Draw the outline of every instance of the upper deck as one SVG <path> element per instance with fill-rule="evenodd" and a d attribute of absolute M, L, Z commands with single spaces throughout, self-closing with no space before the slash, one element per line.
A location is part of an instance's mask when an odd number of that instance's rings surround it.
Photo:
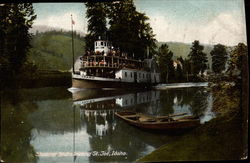
<path fill-rule="evenodd" d="M 81 58 L 81 63 L 82 61 L 81 68 L 113 68 L 118 69 L 125 68 L 136 69 L 141 70 L 146 68 L 145 65 L 146 64 L 142 61 L 129 58 L 126 57 L 128 56 L 123 56 L 119 54 L 113 53 L 112 52 L 107 54 L 106 57 L 104 54 L 100 53 L 95 53 L 91 52 L 93 53 L 87 53 L 83 56 Z"/>
<path fill-rule="evenodd" d="M 97 40 L 96 42 L 95 40 L 94 47 L 94 52 L 96 53 L 98 52 L 104 54 L 102 55 L 107 55 L 111 50 L 112 49 L 112 45 L 110 41 L 101 40 Z"/>

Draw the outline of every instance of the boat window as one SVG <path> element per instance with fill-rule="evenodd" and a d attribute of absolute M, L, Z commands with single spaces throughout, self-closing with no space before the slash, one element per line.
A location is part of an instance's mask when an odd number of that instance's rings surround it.
<path fill-rule="evenodd" d="M 95 46 L 97 46 L 97 42 L 95 42 Z"/>
<path fill-rule="evenodd" d="M 139 78 L 141 78 L 141 73 L 139 73 Z"/>
<path fill-rule="evenodd" d="M 103 46 L 103 42 L 101 42 L 101 46 Z"/>
<path fill-rule="evenodd" d="M 133 76 L 131 71 L 131 73 L 131 79 Z"/>
<path fill-rule="evenodd" d="M 143 79 L 144 77 L 144 72 L 143 74 Z"/>
<path fill-rule="evenodd" d="M 125 77 L 127 77 L 127 72 L 125 72 Z"/>

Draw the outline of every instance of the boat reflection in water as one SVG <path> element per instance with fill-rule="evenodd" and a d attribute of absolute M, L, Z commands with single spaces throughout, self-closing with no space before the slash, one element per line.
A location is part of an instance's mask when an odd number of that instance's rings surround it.
<path fill-rule="evenodd" d="M 176 136 L 165 134 L 158 134 L 151 132 L 147 132 L 131 126 L 115 116 L 115 112 L 123 111 L 127 110 L 150 115 L 161 116 L 185 112 L 188 115 L 201 115 L 208 110 L 208 100 L 210 100 L 208 92 L 201 88 L 184 88 L 186 89 L 164 90 L 154 90 L 142 92 L 122 92 L 114 90 L 89 90 L 77 91 L 72 93 L 73 103 L 74 108 L 80 111 L 80 116 L 86 132 L 90 136 L 88 137 L 89 145 L 89 150 L 90 154 L 88 158 L 90 162 L 125 161 L 133 161 L 149 153 L 162 145 L 170 142 L 174 140 Z M 82 160 L 78 157 L 82 156 L 76 154 L 77 158 Z"/>
<path fill-rule="evenodd" d="M 123 92 L 124 94 L 114 91 L 106 91 L 102 93 L 97 89 L 95 93 L 93 90 L 90 95 L 98 94 L 97 98 L 87 98 L 86 93 L 90 92 L 87 90 L 86 92 L 82 91 L 81 92 L 73 93 L 73 98 L 82 99 L 73 102 L 73 104 L 76 108 L 80 107 L 80 114 L 81 118 L 86 126 L 86 132 L 90 135 L 89 140 L 91 154 L 89 157 L 90 162 L 101 161 L 134 161 L 147 153 L 152 151 L 161 144 L 160 142 L 154 143 L 148 143 L 153 137 L 158 136 L 150 133 L 146 135 L 143 131 L 138 130 L 121 121 L 115 117 L 115 112 L 125 110 L 131 110 L 135 109 L 137 105 L 144 105 L 148 106 L 155 105 L 159 104 L 160 96 L 160 92 L 158 91 L 137 92 L 129 93 Z M 82 94 L 84 96 L 78 96 Z"/>
<path fill-rule="evenodd" d="M 81 109 L 81 116 L 85 121 L 95 124 L 96 132 L 97 135 L 101 136 L 106 135 L 108 130 L 110 130 L 114 131 L 116 126 L 115 116 L 114 112 L 119 111 L 126 109 L 133 109 L 135 105 L 144 104 L 148 104 L 156 107 L 159 103 L 160 97 L 160 92 L 158 91 L 149 91 L 145 92 L 138 92 L 126 94 L 119 95 L 115 94 L 117 92 L 112 92 L 112 94 L 110 94 L 115 96 L 86 99 L 78 101 L 74 101 L 73 105 L 79 105 Z M 77 93 L 78 97 L 79 97 L 79 92 Z M 74 98 L 74 93 L 73 96 Z"/>

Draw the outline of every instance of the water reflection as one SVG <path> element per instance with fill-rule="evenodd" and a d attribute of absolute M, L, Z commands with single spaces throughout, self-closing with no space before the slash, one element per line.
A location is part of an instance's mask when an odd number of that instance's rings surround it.
<path fill-rule="evenodd" d="M 109 109 L 113 109 L 118 107 L 123 108 L 127 108 L 132 109 L 136 111 L 154 115 L 163 115 L 176 113 L 181 112 L 186 112 L 190 114 L 197 115 L 199 116 L 203 114 L 204 110 L 207 108 L 209 99 L 208 98 L 209 92 L 206 91 L 205 88 L 178 88 L 176 89 L 172 89 L 161 91 L 157 90 L 144 92 L 137 92 L 121 94 L 121 92 L 119 96 L 118 92 L 107 92 L 101 93 L 97 91 L 91 91 L 91 95 L 98 94 L 98 96 L 96 97 L 87 98 L 87 94 L 89 93 L 89 90 L 85 91 L 80 91 L 75 94 L 73 92 L 73 99 L 79 99 L 73 103 L 76 105 L 81 105 L 83 109 L 88 109 L 96 110 L 100 109 L 104 110 Z M 78 100 L 82 98 L 84 100 Z M 105 97 L 105 93 L 107 94 Z"/>
<path fill-rule="evenodd" d="M 202 123 L 214 117 L 211 111 L 212 95 L 203 88 L 183 88 L 164 90 L 156 90 L 141 92 L 133 92 L 110 90 L 90 90 L 78 91 L 71 94 L 66 88 L 42 88 L 44 89 L 17 90 L 4 92 L 2 95 L 1 108 L 1 155 L 3 160 L 10 162 L 104 162 L 110 161 L 114 162 L 125 161 L 129 162 L 134 161 L 164 144 L 175 140 L 176 136 L 152 133 L 143 131 L 131 126 L 114 116 L 115 111 L 129 110 L 152 115 L 165 115 L 182 112 L 186 112 L 191 115 L 200 115 Z"/>
<path fill-rule="evenodd" d="M 137 92 L 121 94 L 113 92 L 109 94 L 111 96 L 92 98 L 88 99 L 84 93 L 84 98 L 79 97 L 80 93 L 81 92 L 77 92 L 78 99 L 84 99 L 82 100 L 74 101 L 74 105 L 78 106 L 81 111 L 81 116 L 86 125 L 86 131 L 91 137 L 89 138 L 90 146 L 90 151 L 96 151 L 110 153 L 113 151 L 122 151 L 126 153 L 126 157 L 122 156 L 118 157 L 92 156 L 89 157 L 90 162 L 109 161 L 133 161 L 165 143 L 169 142 L 173 139 L 171 136 L 163 135 L 158 135 L 151 133 L 147 133 L 131 126 L 113 116 L 116 111 L 129 110 L 154 115 L 164 115 L 176 113 L 185 112 L 191 115 L 195 115 L 202 116 L 207 106 L 209 94 L 205 89 L 199 88 L 186 88 L 184 89 L 180 89 L 161 91 L 155 90 L 143 92 Z M 194 103 L 192 98 L 196 98 Z M 199 103 L 195 102 L 199 100 Z"/>
<path fill-rule="evenodd" d="M 31 133 L 32 127 L 27 121 L 26 116 L 27 112 L 32 112 L 33 108 L 37 106 L 33 103 L 25 103 L 19 104 L 17 99 L 14 100 L 8 101 L 1 101 L 1 102 L 4 106 L 5 107 L 1 107 L 1 154 L 2 158 L 0 159 L 8 160 L 6 161 L 15 163 L 32 162 L 37 162 L 38 158 L 35 154 L 35 150 L 33 146 L 29 143 L 32 138 L 32 134 Z"/>

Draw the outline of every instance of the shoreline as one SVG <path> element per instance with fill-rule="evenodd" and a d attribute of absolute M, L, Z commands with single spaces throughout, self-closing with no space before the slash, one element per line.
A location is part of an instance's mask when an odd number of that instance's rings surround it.
<path fill-rule="evenodd" d="M 71 74 L 70 72 L 54 71 L 41 71 L 34 75 L 28 77 L 26 76 L 21 76 L 14 78 L 6 78 L 3 84 L 2 82 L 1 85 L 2 90 L 9 89 L 14 89 L 29 88 L 33 88 L 52 87 L 67 86 L 71 86 Z"/>
<path fill-rule="evenodd" d="M 245 141 L 244 134 L 245 134 L 244 121 L 245 120 L 243 116 L 244 110 L 241 109 L 240 104 L 241 100 L 239 98 L 241 94 L 240 90 L 234 87 L 229 85 L 226 82 L 216 86 L 210 85 L 207 89 L 212 92 L 214 97 L 213 107 L 213 111 L 219 115 L 210 121 L 195 129 L 182 136 L 176 140 L 170 143 L 163 145 L 157 149 L 143 157 L 135 161 L 138 162 L 155 162 L 178 161 L 197 161 L 220 160 L 238 160 L 246 157 L 244 146 Z"/>
<path fill-rule="evenodd" d="M 72 86 L 72 77 L 71 72 L 56 70 L 48 70 L 42 71 L 44 70 L 38 70 L 35 74 L 25 75 L 20 74 L 16 77 L 12 78 L 8 77 L 7 76 L 1 84 L 2 91 L 3 90 L 8 89 L 33 88 L 49 87 L 68 86 Z M 193 83 L 198 84 L 197 86 L 207 86 L 208 84 L 203 85 L 205 84 L 203 83 L 209 83 L 206 81 L 198 81 L 193 80 L 195 81 L 187 81 L 189 82 L 183 81 L 172 81 L 168 83 L 161 83 L 151 88 L 154 89 L 165 89 L 172 88 L 187 87 L 191 87 L 195 86 L 196 87 L 196 85 L 192 85 Z M 179 86 L 182 85 L 184 86 Z"/>

